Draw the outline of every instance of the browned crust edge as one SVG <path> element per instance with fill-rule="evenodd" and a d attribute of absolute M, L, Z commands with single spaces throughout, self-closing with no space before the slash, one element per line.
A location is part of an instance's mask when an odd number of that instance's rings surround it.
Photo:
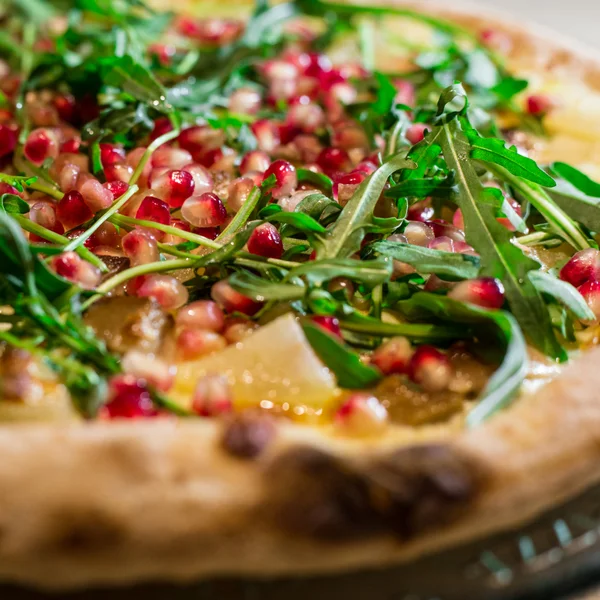
<path fill-rule="evenodd" d="M 521 402 L 479 429 L 465 432 L 442 448 L 409 448 L 387 457 L 356 445 L 333 449 L 318 431 L 292 426 L 278 426 L 277 436 L 260 457 L 250 461 L 230 456 L 221 448 L 222 432 L 214 423 L 167 420 L 148 422 L 98 423 L 68 427 L 20 426 L 0 428 L 0 579 L 59 589 L 101 584 L 118 584 L 150 579 L 189 580 L 211 575 L 235 573 L 261 577 L 297 573 L 331 572 L 396 563 L 521 522 L 600 480 L 600 385 L 600 349 L 587 352 L 539 395 Z M 585 80 L 589 86 L 600 90 L 600 57 L 554 35 L 494 18 L 494 27 L 503 29 L 514 39 L 514 61 L 526 70 L 539 69 Z M 361 528 L 345 526 L 330 530 L 311 530 L 314 520 L 299 521 L 284 509 L 296 493 L 300 499 L 305 490 L 296 488 L 298 474 L 311 475 L 305 483 L 320 482 L 314 467 L 332 485 L 317 489 L 338 517 L 340 486 L 345 507 L 354 507 L 354 486 L 346 496 L 349 483 L 360 489 L 358 506 L 370 511 Z M 414 503 L 401 503 L 399 521 L 389 520 L 398 513 L 397 492 L 419 486 L 431 502 L 432 512 L 415 511 Z M 454 18 L 477 30 L 491 21 L 489 16 L 437 9 L 435 5 L 418 3 L 418 7 Z M 420 531 L 448 509 L 457 514 L 452 523 Z M 298 459 L 310 464 L 307 472 L 298 467 Z"/>

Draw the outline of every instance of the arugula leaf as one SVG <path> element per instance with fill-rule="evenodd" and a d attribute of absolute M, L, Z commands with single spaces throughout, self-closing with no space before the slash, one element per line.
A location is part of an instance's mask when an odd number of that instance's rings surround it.
<path fill-rule="evenodd" d="M 333 189 L 333 182 L 331 178 L 322 173 L 317 173 L 308 169 L 298 168 L 297 173 L 298 183 L 309 183 L 316 186 L 327 194 L 331 194 Z"/>
<path fill-rule="evenodd" d="M 308 196 L 301 200 L 300 202 L 296 207 L 294 212 L 304 213 L 318 221 L 324 221 L 330 217 L 338 215 L 341 212 L 342 208 L 339 204 L 327 196 L 319 193 L 315 193 Z"/>
<path fill-rule="evenodd" d="M 394 198 L 413 197 L 419 198 L 436 197 L 446 198 L 456 192 L 453 177 L 451 173 L 449 176 L 444 175 L 427 178 L 415 178 L 407 179 L 392 187 L 385 192 L 385 196 Z"/>
<path fill-rule="evenodd" d="M 504 140 L 496 138 L 483 138 L 471 125 L 465 117 L 460 119 L 463 132 L 471 147 L 471 158 L 487 163 L 492 163 L 504 168 L 514 176 L 525 179 L 546 187 L 554 187 L 556 183 L 553 178 L 540 168 L 534 160 L 518 153 L 517 147 L 507 148 Z"/>
<path fill-rule="evenodd" d="M 498 278 L 503 282 L 509 304 L 514 315 L 526 334 L 539 349 L 547 355 L 564 361 L 567 357 L 564 350 L 557 341 L 552 328 L 548 311 L 540 294 L 528 277 L 528 272 L 540 269 L 540 264 L 526 256 L 512 241 L 510 232 L 496 221 L 496 209 L 490 201 L 469 158 L 471 146 L 458 120 L 454 119 L 440 126 L 439 142 L 448 165 L 455 173 L 458 189 L 455 199 L 464 217 L 467 242 L 476 249 L 482 260 L 482 268 L 481 275 Z M 520 185 L 522 180 L 511 175 Z"/>
<path fill-rule="evenodd" d="M 551 170 L 578 190 L 587 196 L 595 198 L 600 198 L 600 183 L 593 180 L 584 173 L 574 167 L 573 166 L 563 162 L 556 162 L 551 165 Z"/>
<path fill-rule="evenodd" d="M 137 62 L 129 55 L 111 59 L 102 64 L 102 72 L 104 83 L 125 92 L 135 99 L 151 106 L 155 109 L 166 114 L 173 113 L 173 107 L 167 102 L 166 91 L 147 68 Z"/>
<path fill-rule="evenodd" d="M 561 280 L 549 273 L 541 271 L 533 271 L 528 274 L 530 279 L 539 291 L 553 298 L 572 312 L 578 319 L 592 321 L 596 318 L 593 312 L 577 289 L 567 282 Z"/>
<path fill-rule="evenodd" d="M 468 415 L 467 424 L 473 428 L 507 405 L 516 395 L 528 371 L 528 358 L 527 347 L 519 326 L 513 316 L 505 311 L 489 310 L 434 294 L 421 292 L 416 294 L 409 300 L 399 302 L 398 307 L 410 319 L 436 318 L 447 321 L 472 325 L 479 335 L 491 335 L 505 347 L 505 354 L 501 366 L 490 379 L 478 400 L 478 404 Z"/>
<path fill-rule="evenodd" d="M 351 351 L 346 345 L 327 332 L 321 327 L 313 323 L 305 322 L 302 326 L 306 337 L 315 352 L 323 362 L 334 374 L 340 387 L 348 389 L 363 389 L 373 387 L 382 377 L 381 372 L 373 367 L 364 364 L 356 353 Z"/>
<path fill-rule="evenodd" d="M 307 214 L 299 212 L 292 212 L 278 211 L 265 218 L 268 222 L 274 223 L 272 222 L 284 223 L 292 226 L 299 231 L 307 234 L 322 233 L 326 232 L 326 228 L 313 218 Z"/>
<path fill-rule="evenodd" d="M 550 225 L 555 232 L 577 250 L 583 250 L 596 245 L 573 219 L 555 203 L 545 190 L 535 183 L 528 182 L 499 166 L 490 165 L 489 169 L 496 176 L 510 185 L 521 197 L 529 202 L 544 218 Z"/>
<path fill-rule="evenodd" d="M 380 259 L 366 261 L 350 259 L 333 259 L 314 260 L 291 270 L 285 278 L 290 281 L 303 276 L 309 284 L 319 286 L 337 277 L 345 277 L 355 281 L 361 282 L 371 287 L 384 283 L 390 279 L 392 272 L 392 264 L 390 260 Z"/>
<path fill-rule="evenodd" d="M 479 257 L 465 254 L 445 252 L 433 249 L 395 242 L 385 241 L 377 241 L 370 246 L 376 252 L 413 266 L 421 274 L 435 274 L 445 279 L 455 280 L 472 279 L 478 276 L 480 269 L 480 261 Z"/>
<path fill-rule="evenodd" d="M 375 227 L 373 212 L 389 177 L 398 170 L 415 168 L 416 165 L 402 156 L 397 156 L 384 164 L 361 184 L 344 208 L 333 226 L 329 229 L 327 234 L 316 240 L 317 258 L 345 258 L 358 251 L 366 233 Z"/>
<path fill-rule="evenodd" d="M 4 183 L 16 189 L 20 192 L 23 192 L 25 188 L 29 186 L 37 181 L 37 177 L 8 175 L 9 174 L 0 173 L 0 183 Z"/>
<path fill-rule="evenodd" d="M 600 231 L 600 199 L 591 196 L 587 196 L 565 180 L 559 179 L 557 182 L 557 187 L 548 192 L 551 197 L 554 201 L 568 216 L 582 224 L 592 231 L 596 232 Z"/>
<path fill-rule="evenodd" d="M 210 253 L 198 258 L 194 263 L 194 268 L 199 268 L 211 265 L 217 265 L 231 261 L 235 259 L 237 253 L 245 246 L 254 230 L 260 223 L 259 221 L 254 221 L 247 224 L 242 230 L 235 234 L 231 240 L 220 248 Z"/>
<path fill-rule="evenodd" d="M 246 271 L 238 271 L 229 277 L 228 282 L 235 290 L 257 302 L 273 301 L 288 302 L 303 299 L 307 291 L 305 287 L 289 283 L 273 282 L 252 274 Z"/>
<path fill-rule="evenodd" d="M 29 204 L 19 197 L 13 194 L 5 194 L 0 197 L 0 209 L 6 213 L 21 214 L 25 214 L 29 212 L 30 208 Z"/>

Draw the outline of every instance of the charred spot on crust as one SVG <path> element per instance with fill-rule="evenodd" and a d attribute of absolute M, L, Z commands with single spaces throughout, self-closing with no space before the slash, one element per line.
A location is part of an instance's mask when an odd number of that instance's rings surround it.
<path fill-rule="evenodd" d="M 58 512 L 53 520 L 55 525 L 49 532 L 46 543 L 50 547 L 74 554 L 84 551 L 101 551 L 106 550 L 121 542 L 124 536 L 124 531 L 117 520 L 99 510 L 92 509 L 82 512 L 72 512 L 65 509 Z"/>
<path fill-rule="evenodd" d="M 276 429 L 272 419 L 264 415 L 248 413 L 237 416 L 227 424 L 221 442 L 224 449 L 229 453 L 238 458 L 245 459 L 252 459 L 257 457 L 263 452 L 273 439 L 276 433 Z"/>
<path fill-rule="evenodd" d="M 407 448 L 363 462 L 343 459 L 312 448 L 295 448 L 277 459 L 267 472 L 270 500 L 268 509 L 279 525 L 290 531 L 327 539 L 368 536 L 378 533 L 390 532 L 404 539 L 428 527 L 447 522 L 464 509 L 477 492 L 479 484 L 478 470 L 475 465 L 455 452 L 452 447 L 443 445 L 421 445 Z"/>

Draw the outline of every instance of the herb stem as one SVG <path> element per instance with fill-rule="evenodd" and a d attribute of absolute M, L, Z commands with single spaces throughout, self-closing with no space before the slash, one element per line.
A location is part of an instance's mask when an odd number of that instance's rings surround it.
<path fill-rule="evenodd" d="M 151 221 L 133 218 L 122 215 L 114 214 L 108 220 L 116 225 L 131 229 L 137 226 L 155 229 L 171 235 L 176 236 L 195 243 L 202 246 L 217 250 L 221 248 L 222 245 L 208 238 L 170 226 L 165 225 Z"/>
<path fill-rule="evenodd" d="M 71 241 L 64 249 L 65 252 L 75 250 L 78 248 L 97 231 L 99 227 L 113 215 L 139 190 L 138 186 L 134 184 L 128 190 L 97 218 L 97 219 L 86 231 L 76 238 Z"/>
<path fill-rule="evenodd" d="M 241 208 L 227 226 L 219 235 L 216 239 L 216 241 L 224 241 L 228 239 L 240 230 L 249 219 L 261 198 L 262 192 L 259 187 L 254 187 Z"/>
<path fill-rule="evenodd" d="M 577 223 L 570 218 L 551 198 L 540 186 L 516 176 L 498 165 L 487 164 L 487 168 L 495 175 L 506 182 L 528 200 L 552 227 L 563 238 L 578 251 L 592 247 L 590 242 Z"/>
<path fill-rule="evenodd" d="M 340 320 L 340 327 L 348 331 L 373 335 L 394 337 L 392 336 L 404 336 L 414 340 L 428 341 L 431 340 L 448 340 L 467 339 L 471 337 L 471 333 L 468 328 L 438 325 L 432 324 L 396 323 L 388 323 L 364 318 L 356 321 L 346 320 Z"/>
<path fill-rule="evenodd" d="M 68 245 L 71 241 L 69 238 L 51 231 L 19 214 L 11 214 L 11 217 L 20 225 L 22 229 L 36 235 L 53 243 L 63 246 Z M 75 250 L 83 259 L 89 262 L 98 268 L 103 272 L 108 272 L 108 269 L 102 260 L 95 255 L 88 249 L 84 247 L 80 247 Z"/>
<path fill-rule="evenodd" d="M 145 167 L 152 154 L 162 145 L 178 137 L 181 129 L 175 129 L 168 132 L 159 137 L 149 145 L 133 173 L 128 185 L 132 186 L 136 184 L 142 174 Z"/>
<path fill-rule="evenodd" d="M 45 184 L 38 179 L 36 181 L 26 185 L 27 188 L 35 190 L 43 193 L 50 196 L 59 201 L 64 197 L 64 193 L 57 189 L 51 186 Z"/>
<path fill-rule="evenodd" d="M 193 267 L 193 262 L 188 259 L 182 259 L 178 260 L 168 260 L 149 263 L 131 268 L 121 272 L 108 279 L 97 288 L 97 293 L 84 302 L 82 306 L 82 310 L 86 310 L 93 304 L 109 292 L 133 278 L 139 276 L 188 268 Z"/>

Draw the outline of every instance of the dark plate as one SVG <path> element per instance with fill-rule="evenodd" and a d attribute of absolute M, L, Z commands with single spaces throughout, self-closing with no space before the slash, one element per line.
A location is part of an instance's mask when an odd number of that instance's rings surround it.
<path fill-rule="evenodd" d="M 70 594 L 48 595 L 13 586 L 0 586 L 0 600 L 125 600 L 140 598 L 148 600 L 326 600 L 508 600 L 557 599 L 600 579 L 600 486 L 588 491 L 563 506 L 548 513 L 525 527 L 434 555 L 405 566 L 378 571 L 358 572 L 341 576 L 298 578 L 263 581 L 253 581 L 234 579 L 212 581 L 183 586 L 161 583 L 139 585 L 131 588 L 92 590 Z"/>

